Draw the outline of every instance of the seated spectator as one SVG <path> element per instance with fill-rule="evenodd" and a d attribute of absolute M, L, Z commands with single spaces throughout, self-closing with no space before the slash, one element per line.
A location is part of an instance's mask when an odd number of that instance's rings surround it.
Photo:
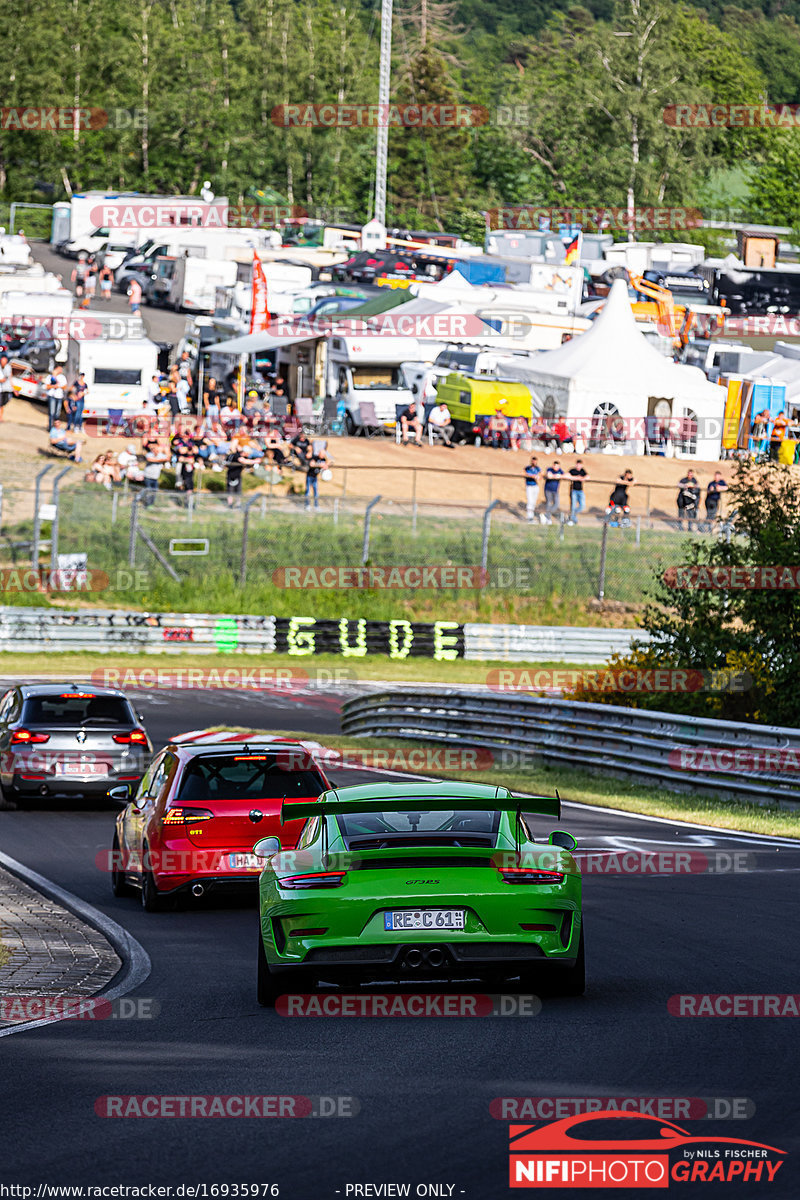
<path fill-rule="evenodd" d="M 416 400 L 412 399 L 405 409 L 400 413 L 401 439 L 402 445 L 408 445 L 409 430 L 414 430 L 415 441 L 418 446 L 422 446 L 422 424 L 417 409 L 417 404 Z"/>
<path fill-rule="evenodd" d="M 64 453 L 76 462 L 81 462 L 81 442 L 77 434 L 73 431 L 67 431 L 62 420 L 56 418 L 49 432 L 49 440 L 51 448 Z"/>
<path fill-rule="evenodd" d="M 552 432 L 556 440 L 556 447 L 560 452 L 566 446 L 573 448 L 574 444 L 572 435 L 564 418 L 562 416 L 554 422 Z"/>
<path fill-rule="evenodd" d="M 117 455 L 117 459 L 122 477 L 134 482 L 141 482 L 144 476 L 138 465 L 138 459 L 135 444 L 129 443 L 124 450 Z"/>
<path fill-rule="evenodd" d="M 529 436 L 528 421 L 523 417 L 513 417 L 510 422 L 510 428 L 509 433 L 512 451 L 519 451 L 523 439 L 528 440 Z"/>
<path fill-rule="evenodd" d="M 428 418 L 428 423 L 435 436 L 441 438 L 445 446 L 453 448 L 452 438 L 454 431 L 451 415 L 444 401 L 439 401 L 431 411 Z"/>
<path fill-rule="evenodd" d="M 86 482 L 98 482 L 107 489 L 111 490 L 113 484 L 121 482 L 121 474 L 115 455 L 109 451 L 97 456 L 85 477 Z"/>
<path fill-rule="evenodd" d="M 488 430 L 493 448 L 497 448 L 498 442 L 502 442 L 502 448 L 507 451 L 510 447 L 509 426 L 509 420 L 499 407 L 495 411 L 494 415 L 489 420 L 489 428 Z"/>
<path fill-rule="evenodd" d="M 237 504 L 242 490 L 242 474 L 245 467 L 251 464 L 243 452 L 238 438 L 233 438 L 231 448 L 226 460 L 227 474 L 226 484 L 227 500 L 228 507 L 232 507 Z"/>
<path fill-rule="evenodd" d="M 290 444 L 291 448 L 290 453 L 295 456 L 301 468 L 305 469 L 311 456 L 312 450 L 311 442 L 303 429 L 292 438 Z"/>
<path fill-rule="evenodd" d="M 261 406 L 259 395 L 255 389 L 251 389 L 247 393 L 242 411 L 242 417 L 254 428 L 260 416 Z"/>
<path fill-rule="evenodd" d="M 539 442 L 544 445 L 546 444 L 549 432 L 547 424 L 543 417 L 537 416 L 534 420 L 531 426 L 530 433 L 532 439 Z"/>
<path fill-rule="evenodd" d="M 263 443 L 266 461 L 271 464 L 277 466 L 280 470 L 287 461 L 287 455 L 279 434 L 276 428 L 272 428 L 268 430 L 263 439 Z"/>

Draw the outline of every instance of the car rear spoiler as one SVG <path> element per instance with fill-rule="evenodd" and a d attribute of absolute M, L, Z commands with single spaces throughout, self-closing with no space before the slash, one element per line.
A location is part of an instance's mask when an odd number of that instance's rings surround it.
<path fill-rule="evenodd" d="M 515 812 L 518 820 L 524 812 L 559 819 L 561 815 L 560 796 L 524 795 L 511 796 L 507 789 L 501 787 L 496 801 L 493 805 L 490 798 L 442 796 L 419 796 L 347 800 L 334 789 L 324 793 L 317 799 L 312 801 L 288 802 L 284 800 L 281 807 L 281 826 L 290 820 L 305 819 L 318 815 L 334 815 L 338 812 L 345 813 L 368 813 L 378 811 L 485 811 L 490 810 Z"/>

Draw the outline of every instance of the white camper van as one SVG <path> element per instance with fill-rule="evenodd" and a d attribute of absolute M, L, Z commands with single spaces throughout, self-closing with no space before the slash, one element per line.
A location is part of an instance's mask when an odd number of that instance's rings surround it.
<path fill-rule="evenodd" d="M 92 336 L 69 338 L 66 374 L 72 380 L 81 372 L 85 373 L 88 390 L 84 418 L 107 417 L 112 410 L 127 414 L 138 413 L 145 408 L 149 384 L 157 370 L 159 347 L 146 336 L 143 324 L 121 314 L 85 314 Z"/>
<path fill-rule="evenodd" d="M 153 277 L 150 287 L 151 303 L 185 311 L 214 313 L 216 304 L 216 288 L 221 287 L 233 287 L 237 274 L 237 263 L 229 260 L 191 257 L 183 256 L 160 256 L 155 259 Z"/>

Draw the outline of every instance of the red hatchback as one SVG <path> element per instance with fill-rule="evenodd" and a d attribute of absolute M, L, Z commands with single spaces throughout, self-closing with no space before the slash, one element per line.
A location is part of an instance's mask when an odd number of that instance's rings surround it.
<path fill-rule="evenodd" d="M 137 791 L 117 817 L 110 864 L 114 894 L 120 897 L 140 888 L 143 907 L 151 912 L 166 907 L 176 896 L 187 893 L 198 898 L 212 889 L 255 886 L 265 862 L 252 854 L 252 845 L 263 837 L 279 836 L 284 849 L 294 847 L 305 822 L 299 819 L 280 826 L 280 809 L 284 800 L 314 799 L 331 786 L 323 771 L 301 743 L 287 739 L 261 739 L 252 742 L 188 744 L 176 739 L 153 758 Z M 113 788 L 108 794 L 118 800 L 129 799 L 129 788 Z"/>

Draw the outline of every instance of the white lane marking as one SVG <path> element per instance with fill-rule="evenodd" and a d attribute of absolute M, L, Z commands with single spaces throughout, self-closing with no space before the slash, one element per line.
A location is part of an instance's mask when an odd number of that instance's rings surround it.
<path fill-rule="evenodd" d="M 92 905 L 4 853 L 0 852 L 0 864 L 35 889 L 64 907 L 106 936 L 122 961 L 121 978 L 106 989 L 87 999 L 99 999 L 111 1001 L 125 995 L 143 983 L 151 974 L 151 961 L 145 949 L 119 924 Z M 69 1019 L 68 1013 L 37 1019 L 0 1029 L 0 1038 Z"/>

